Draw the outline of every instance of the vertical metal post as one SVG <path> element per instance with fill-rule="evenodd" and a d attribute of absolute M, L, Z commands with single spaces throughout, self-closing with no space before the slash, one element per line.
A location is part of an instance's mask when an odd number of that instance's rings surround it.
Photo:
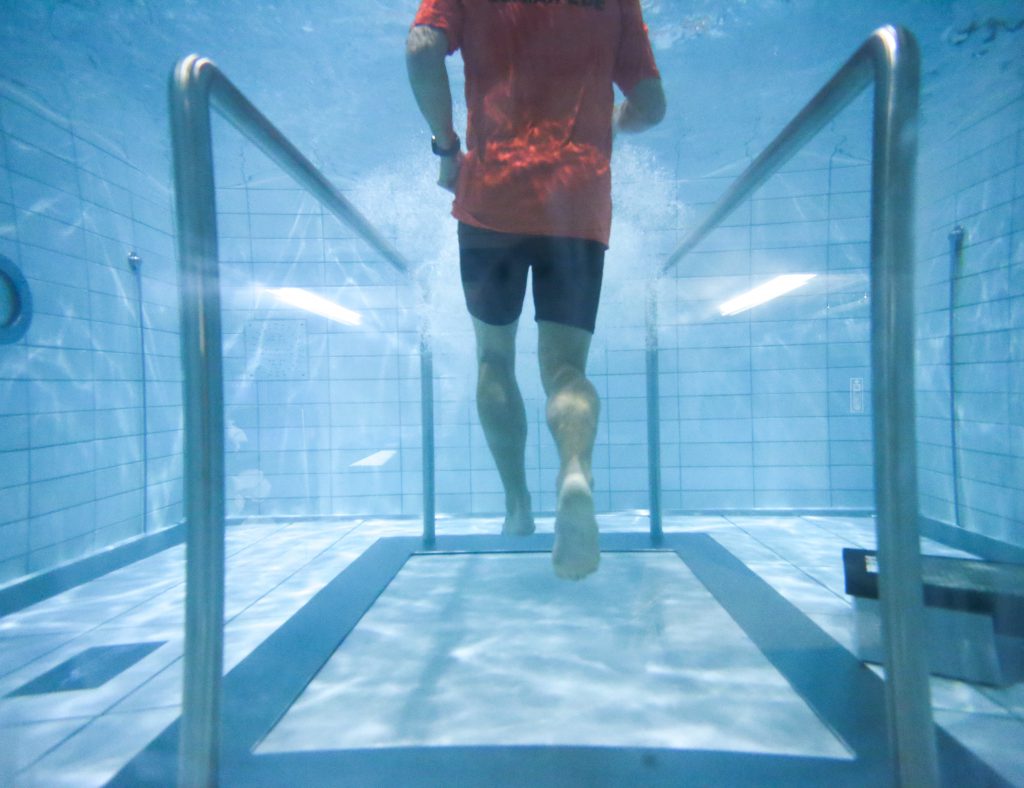
<path fill-rule="evenodd" d="M 874 456 L 881 615 L 886 653 L 886 695 L 891 750 L 898 784 L 915 788 L 937 786 L 939 782 L 926 653 L 926 639 L 919 539 L 916 458 L 914 364 L 915 319 L 913 281 L 914 253 L 914 198 L 919 78 L 919 62 L 915 40 L 905 31 L 885 27 L 877 34 L 889 57 L 883 63 L 876 59 L 875 78 L 874 146 L 872 176 L 871 289 Z"/>
<path fill-rule="evenodd" d="M 181 786 L 209 786 L 217 783 L 223 650 L 224 572 L 224 445 L 222 358 L 215 198 L 209 108 L 208 81 L 202 71 L 205 61 L 194 56 L 180 61 L 173 75 L 170 94 L 178 237 L 181 345 L 183 372 L 184 429 L 184 485 L 187 534 L 184 677 L 177 780 Z"/>
<path fill-rule="evenodd" d="M 646 376 L 647 398 L 647 433 L 648 451 L 650 536 L 653 544 L 660 544 L 663 536 L 662 522 L 660 430 L 659 375 L 658 353 L 657 276 L 650 283 L 647 291 L 646 316 Z"/>
<path fill-rule="evenodd" d="M 149 471 L 150 465 L 148 447 L 148 397 L 147 360 L 145 338 L 145 317 L 142 275 L 141 271 L 142 259 L 133 249 L 127 256 L 127 262 L 134 275 L 136 286 L 136 299 L 138 307 L 141 405 L 140 442 L 142 465 L 142 496 L 141 519 L 142 533 L 149 533 L 148 507 L 149 503 Z"/>
<path fill-rule="evenodd" d="M 958 225 L 949 233 L 949 284 L 948 295 L 949 303 L 947 328 L 948 332 L 948 359 L 950 445 L 953 510 L 953 524 L 961 527 L 965 525 L 965 519 L 961 516 L 960 471 L 959 465 L 960 445 L 958 425 L 956 372 L 957 360 L 956 356 L 957 340 L 956 324 L 957 290 L 963 260 L 965 233 L 963 226 Z"/>
<path fill-rule="evenodd" d="M 214 785 L 218 779 L 224 602 L 224 455 L 223 390 L 217 233 L 210 114 L 213 105 L 246 136 L 397 269 L 408 274 L 411 267 L 322 174 L 222 75 L 210 59 L 191 55 L 178 62 L 171 80 L 170 101 L 178 241 L 181 336 L 185 430 L 185 515 L 187 526 L 187 577 L 184 676 L 178 779 L 185 786 Z M 423 403 L 430 431 L 424 447 L 430 454 L 423 473 L 430 478 L 429 507 L 425 507 L 425 524 L 429 522 L 429 541 L 433 540 L 433 433 L 432 387 Z M 424 338 L 423 368 L 428 382 L 433 377 L 429 346 Z"/>
<path fill-rule="evenodd" d="M 424 547 L 432 547 L 435 543 L 435 448 L 432 347 L 427 319 L 421 328 L 420 343 L 421 409 L 422 433 L 422 475 L 423 497 L 423 539 Z"/>
<path fill-rule="evenodd" d="M 880 579 L 880 603 L 886 654 L 886 688 L 890 739 L 896 782 L 915 788 L 938 785 L 938 772 L 926 658 L 922 649 L 926 643 L 917 511 L 914 387 L 914 326 L 913 285 L 914 177 L 917 143 L 917 120 L 920 67 L 916 43 L 907 29 L 888 26 L 879 28 L 731 186 L 700 225 L 692 231 L 660 268 L 664 273 L 698 245 L 730 213 L 873 80 L 875 84 L 873 125 L 871 255 L 874 464 Z"/>

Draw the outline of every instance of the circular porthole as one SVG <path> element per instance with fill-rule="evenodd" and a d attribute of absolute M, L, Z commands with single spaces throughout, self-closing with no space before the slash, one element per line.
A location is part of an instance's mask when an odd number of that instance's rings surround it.
<path fill-rule="evenodd" d="M 26 332 L 31 321 L 32 313 L 31 295 L 27 281 L 15 263 L 5 256 L 0 255 L 0 344 L 17 342 Z"/>

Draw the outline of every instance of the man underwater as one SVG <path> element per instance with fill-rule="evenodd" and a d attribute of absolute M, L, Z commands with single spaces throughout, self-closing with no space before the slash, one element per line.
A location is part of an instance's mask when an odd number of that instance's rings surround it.
<path fill-rule="evenodd" d="M 504 534 L 527 535 L 535 530 L 525 468 L 526 413 L 515 375 L 515 339 L 530 269 L 538 332 L 538 356 L 548 424 L 560 454 L 553 562 L 557 576 L 579 580 L 596 570 L 601 556 L 592 493 L 592 456 L 600 404 L 595 388 L 586 376 L 586 363 L 595 326 L 611 219 L 610 159 L 614 132 L 639 132 L 659 123 L 665 113 L 665 98 L 638 0 L 422 0 L 407 41 L 407 65 L 414 96 L 432 132 L 432 150 L 439 158 L 439 185 L 454 192 L 453 216 L 458 220 L 461 279 L 475 334 L 478 364 L 477 405 L 481 423 L 505 490 Z M 468 116 L 465 154 L 452 122 L 452 100 L 445 57 L 461 48 L 464 62 Z M 615 106 L 613 84 L 621 88 L 626 100 Z"/>

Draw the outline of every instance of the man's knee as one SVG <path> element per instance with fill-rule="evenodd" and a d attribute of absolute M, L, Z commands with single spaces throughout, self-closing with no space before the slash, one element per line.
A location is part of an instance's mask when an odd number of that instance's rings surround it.
<path fill-rule="evenodd" d="M 542 377 L 546 394 L 550 397 L 561 391 L 577 388 L 581 382 L 586 380 L 584 371 L 579 365 L 564 361 L 548 363 L 542 371 Z"/>
<path fill-rule="evenodd" d="M 539 355 L 540 369 L 545 392 L 550 396 L 556 389 L 569 385 L 581 378 L 585 379 L 585 369 L 592 335 L 585 330 L 549 321 L 538 321 L 539 335 Z"/>
<path fill-rule="evenodd" d="M 500 410 L 507 407 L 514 399 L 516 384 L 513 365 L 510 360 L 500 354 L 482 354 L 478 368 L 477 392 L 478 404 L 483 408 Z"/>
<path fill-rule="evenodd" d="M 514 360 L 506 355 L 499 352 L 483 350 L 478 355 L 478 375 L 479 379 L 502 381 L 514 380 L 515 375 L 514 368 Z"/>

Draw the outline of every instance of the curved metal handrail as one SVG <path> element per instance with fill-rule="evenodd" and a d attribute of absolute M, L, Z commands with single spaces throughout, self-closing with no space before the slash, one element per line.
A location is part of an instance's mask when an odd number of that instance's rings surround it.
<path fill-rule="evenodd" d="M 413 270 L 411 265 L 304 155 L 250 102 L 210 59 L 193 54 L 181 59 L 174 70 L 172 80 L 172 103 L 183 104 L 182 111 L 189 113 L 208 114 L 212 105 L 243 134 L 317 199 L 341 221 L 349 226 L 389 263 L 398 270 L 407 274 Z"/>
<path fill-rule="evenodd" d="M 230 82 L 211 60 L 191 54 L 178 62 L 171 76 L 170 99 L 180 279 L 185 451 L 184 485 L 187 532 L 185 656 L 177 782 L 189 786 L 215 784 L 218 769 L 224 602 L 224 438 L 218 246 L 210 114 L 213 107 L 400 272 L 409 274 L 413 268 L 292 143 Z M 429 348 L 425 335 L 421 341 L 424 387 L 431 385 Z M 424 540 L 433 536 L 433 501 L 424 504 Z M 424 414 L 424 449 L 426 453 L 433 419 Z M 424 392 L 424 409 L 433 401 Z"/>
<path fill-rule="evenodd" d="M 920 67 L 918 49 L 911 32 L 896 26 L 880 27 L 735 181 L 703 220 L 662 264 L 659 276 L 669 271 L 863 90 L 874 83 L 870 250 L 874 466 L 882 622 L 886 645 L 886 695 L 893 762 L 899 784 L 928 787 L 939 783 L 926 659 L 922 649 L 925 633 L 918 523 L 914 392 L 913 221 Z M 657 397 L 656 279 L 648 302 L 648 350 L 649 390 Z M 652 537 L 660 534 L 660 490 L 652 473 Z M 652 462 L 658 462 L 658 427 L 650 425 Z"/>
<path fill-rule="evenodd" d="M 917 50 L 912 35 L 904 28 L 888 26 L 877 29 L 732 184 L 697 227 L 690 231 L 662 265 L 659 274 L 666 273 L 695 248 L 759 187 L 777 171 L 828 123 L 875 81 L 877 89 L 883 83 L 890 85 L 896 79 L 905 80 L 908 63 L 908 49 L 916 71 Z M 898 108 L 887 105 L 882 114 L 892 114 Z M 876 100 L 876 134 L 879 107 Z"/>

